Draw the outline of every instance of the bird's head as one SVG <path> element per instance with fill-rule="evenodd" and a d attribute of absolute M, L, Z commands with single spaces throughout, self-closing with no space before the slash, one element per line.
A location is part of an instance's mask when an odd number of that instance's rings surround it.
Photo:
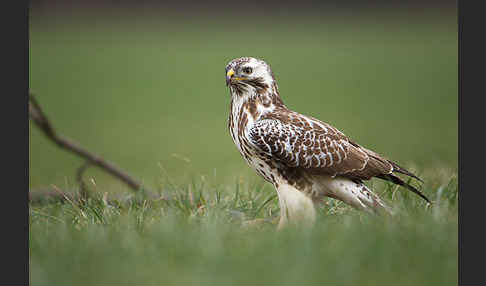
<path fill-rule="evenodd" d="M 226 77 L 226 85 L 229 86 L 232 92 L 234 91 L 241 94 L 241 93 L 254 90 L 256 92 L 260 94 L 269 91 L 272 87 L 276 86 L 274 77 L 269 65 L 262 60 L 250 57 L 240 57 L 229 62 L 225 69 Z"/>

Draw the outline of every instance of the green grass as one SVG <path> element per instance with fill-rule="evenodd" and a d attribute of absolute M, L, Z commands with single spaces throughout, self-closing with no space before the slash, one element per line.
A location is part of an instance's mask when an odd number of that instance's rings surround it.
<path fill-rule="evenodd" d="M 69 20 L 36 17 L 33 13 L 30 32 L 30 86 L 58 131 L 130 172 L 160 194 L 157 200 L 132 193 L 123 185 L 95 168 L 88 169 L 85 177 L 92 195 L 87 201 L 31 203 L 29 233 L 31 285 L 444 285 L 458 285 L 457 92 L 457 35 L 455 15 L 435 18 L 398 16 L 306 18 L 278 17 L 267 20 L 252 18 L 241 25 L 231 25 L 236 18 L 220 17 L 206 18 L 164 17 L 126 18 L 116 14 L 107 19 L 75 17 Z M 234 146 L 226 128 L 230 97 L 224 83 L 224 67 L 230 59 L 248 55 L 264 58 L 273 67 L 284 102 L 292 109 L 321 119 L 335 126 L 359 143 L 390 158 L 417 173 L 425 182 L 421 188 L 436 204 L 430 209 L 414 194 L 379 181 L 371 181 L 374 190 L 398 212 L 394 220 L 366 215 L 331 199 L 322 205 L 315 228 L 306 231 L 291 229 L 275 232 L 279 211 L 275 190 L 247 167 Z M 32 192 L 48 188 L 71 192 L 78 191 L 74 172 L 84 161 L 55 147 L 31 124 L 29 154 L 29 183 Z"/>
<path fill-rule="evenodd" d="M 281 232 L 275 232 L 275 224 L 278 218 L 278 204 L 272 189 L 248 185 L 233 186 L 229 193 L 207 187 L 200 182 L 167 190 L 162 199 L 148 200 L 142 196 L 132 197 L 125 196 L 109 201 L 96 194 L 88 200 L 44 205 L 30 205 L 30 264 L 32 285 L 288 285 L 302 284 L 311 285 L 457 285 L 457 237 L 457 181 L 453 180 L 435 190 L 425 190 L 435 201 L 434 208 L 428 208 L 415 196 L 403 191 L 396 191 L 388 202 L 394 206 L 397 215 L 394 219 L 365 215 L 331 199 L 319 209 L 317 224 L 310 230 L 287 229 Z"/>

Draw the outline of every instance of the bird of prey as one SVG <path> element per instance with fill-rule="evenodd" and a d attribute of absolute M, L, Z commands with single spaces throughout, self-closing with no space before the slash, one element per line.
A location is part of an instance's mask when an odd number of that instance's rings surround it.
<path fill-rule="evenodd" d="M 250 166 L 267 181 L 273 184 L 277 192 L 280 206 L 280 218 L 278 229 L 288 224 L 313 224 L 316 216 L 315 205 L 325 197 L 337 199 L 355 208 L 373 213 L 391 213 L 391 209 L 362 182 L 375 177 L 398 184 L 417 194 L 430 203 L 429 198 L 394 174 L 400 173 L 421 181 L 418 177 L 395 163 L 370 150 L 360 146 L 334 127 L 315 118 L 298 113 L 287 108 L 280 97 L 277 84 L 269 65 L 262 60 L 250 57 L 242 57 L 230 61 L 225 68 L 226 84 L 230 89 L 231 102 L 228 126 L 231 137 L 243 157 Z"/>

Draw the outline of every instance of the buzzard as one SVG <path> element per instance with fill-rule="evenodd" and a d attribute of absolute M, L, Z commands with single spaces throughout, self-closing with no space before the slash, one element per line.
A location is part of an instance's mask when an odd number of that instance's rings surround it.
<path fill-rule="evenodd" d="M 281 211 L 278 229 L 290 223 L 300 223 L 309 224 L 315 221 L 315 205 L 325 197 L 341 200 L 355 208 L 375 213 L 391 213 L 390 208 L 362 182 L 374 177 L 393 182 L 417 194 L 430 203 L 429 198 L 394 174 L 400 173 L 421 181 L 418 177 L 395 163 L 370 150 L 358 145 L 334 127 L 315 118 L 298 113 L 287 108 L 279 95 L 277 83 L 269 65 L 262 60 L 250 57 L 244 57 L 231 60 L 225 68 L 226 84 L 229 88 L 231 96 L 231 102 L 228 126 L 233 141 L 246 162 L 267 181 L 273 184 L 277 192 Z"/>

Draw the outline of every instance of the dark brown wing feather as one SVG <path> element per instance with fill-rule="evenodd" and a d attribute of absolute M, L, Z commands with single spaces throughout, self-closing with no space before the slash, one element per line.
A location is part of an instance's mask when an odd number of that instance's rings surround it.
<path fill-rule="evenodd" d="M 375 177 L 388 181 L 392 182 L 401 186 L 403 186 L 421 197 L 429 203 L 431 203 L 431 201 L 422 193 L 414 187 L 400 179 L 400 178 L 391 174 L 386 174 L 388 175 L 379 175 Z"/>

